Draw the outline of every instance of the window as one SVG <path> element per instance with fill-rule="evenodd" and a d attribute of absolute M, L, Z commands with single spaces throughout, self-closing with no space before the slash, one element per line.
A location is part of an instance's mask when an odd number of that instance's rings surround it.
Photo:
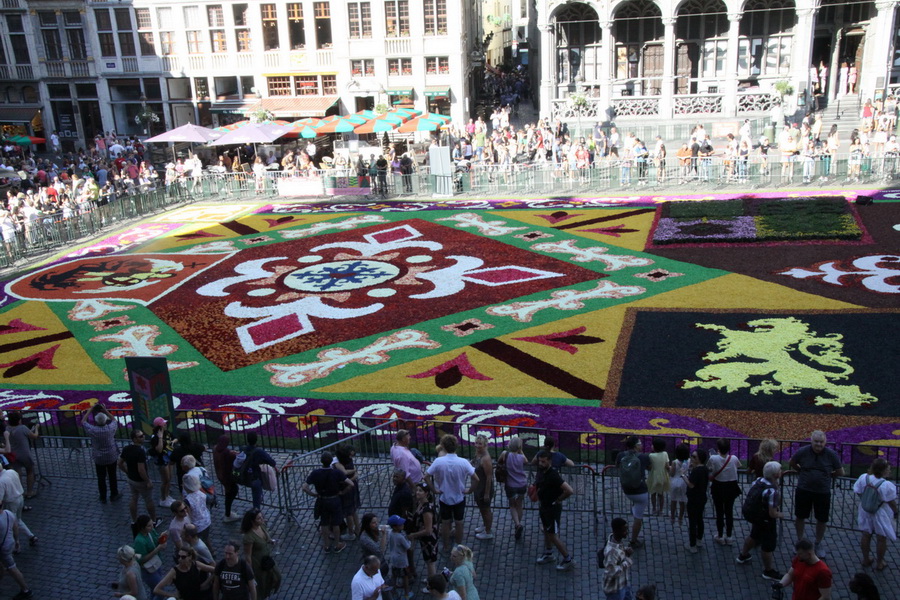
<path fill-rule="evenodd" d="M 793 30 L 796 25 L 796 12 L 792 4 L 788 4 L 785 0 L 749 0 L 739 26 L 738 77 L 752 77 L 760 75 L 784 75 L 790 73 Z"/>
<path fill-rule="evenodd" d="M 200 21 L 200 14 L 198 6 L 192 5 L 194 6 L 187 6 L 183 7 L 184 26 L 191 29 L 200 27 L 203 25 Z"/>
<path fill-rule="evenodd" d="M 206 77 L 200 77 L 198 78 L 194 78 L 195 94 L 195 99 L 200 100 L 209 100 L 210 98 L 208 80 Z"/>
<path fill-rule="evenodd" d="M 125 8 L 117 8 L 115 11 L 116 22 L 118 31 L 131 31 L 132 29 L 131 17 L 129 9 Z"/>
<path fill-rule="evenodd" d="M 249 25 L 248 18 L 248 4 L 234 4 L 232 8 L 234 23 L 235 27 L 245 27 Z"/>
<path fill-rule="evenodd" d="M 213 53 L 223 53 L 227 52 L 227 44 L 224 30 L 211 30 L 210 35 L 211 49 Z"/>
<path fill-rule="evenodd" d="M 176 29 L 176 25 L 174 22 L 174 16 L 173 9 L 169 7 L 157 9 L 157 17 L 159 28 L 162 30 L 172 30 Z"/>
<path fill-rule="evenodd" d="M 152 27 L 150 11 L 148 8 L 136 8 L 135 13 L 138 30 L 144 30 L 151 29 Z"/>
<path fill-rule="evenodd" d="M 112 31 L 112 25 L 110 15 L 108 9 L 96 9 L 94 12 L 97 29 L 99 31 Z"/>
<path fill-rule="evenodd" d="M 449 57 L 426 57 L 426 74 L 449 74 L 450 71 L 449 66 Z"/>
<path fill-rule="evenodd" d="M 12 14 L 6 16 L 7 22 L 7 26 L 10 33 L 9 38 L 11 48 L 13 52 L 13 57 L 16 62 L 23 64 L 31 64 L 30 54 L 24 32 L 24 27 L 21 14 Z"/>
<path fill-rule="evenodd" d="M 244 97 L 247 97 L 255 93 L 255 78 L 252 74 L 248 76 L 240 76 L 240 86 L 241 92 Z"/>
<path fill-rule="evenodd" d="M 208 22 L 209 28 L 221 28 L 225 26 L 223 7 L 220 5 L 211 5 L 207 7 Z"/>
<path fill-rule="evenodd" d="M 251 42 L 250 33 L 249 29 L 236 29 L 236 34 L 237 52 L 251 52 Z"/>
<path fill-rule="evenodd" d="M 367 1 L 363 2 L 352 2 L 348 3 L 350 37 L 355 39 L 372 37 L 371 6 L 370 2 Z"/>
<path fill-rule="evenodd" d="M 386 32 L 387 37 L 408 37 L 410 34 L 409 17 L 409 5 L 408 0 L 387 0 L 385 4 Z"/>
<path fill-rule="evenodd" d="M 113 33 L 98 33 L 98 39 L 100 44 L 101 56 L 104 57 L 116 57 L 116 51 L 114 37 Z"/>
<path fill-rule="evenodd" d="M 292 90 L 291 77 L 287 76 L 282 76 L 280 77 L 271 77 L 267 78 L 269 96 L 288 96 L 292 95 Z"/>
<path fill-rule="evenodd" d="M 122 32 L 118 34 L 121 56 L 136 56 L 136 50 L 134 40 L 133 32 Z"/>
<path fill-rule="evenodd" d="M 62 60 L 62 45 L 59 30 L 57 29 L 42 29 L 41 32 L 46 59 L 55 61 Z"/>
<path fill-rule="evenodd" d="M 318 86 L 318 76 L 313 75 L 311 76 L 297 76 L 296 80 L 297 86 L 297 95 L 318 95 L 319 91 Z"/>
<path fill-rule="evenodd" d="M 188 51 L 191 54 L 199 54 L 201 51 L 200 31 L 187 31 L 186 35 Z"/>
<path fill-rule="evenodd" d="M 141 56 L 150 56 L 155 55 L 155 47 L 153 33 L 151 32 L 141 32 L 138 34 Z"/>
<path fill-rule="evenodd" d="M 76 11 L 64 11 L 63 14 L 64 19 L 64 23 L 66 27 L 73 27 L 78 26 L 79 28 L 82 24 L 82 17 L 80 12 Z"/>
<path fill-rule="evenodd" d="M 322 75 L 322 87 L 324 95 L 337 95 L 337 90 L 336 75 Z"/>
<path fill-rule="evenodd" d="M 38 16 L 41 27 L 57 27 L 57 17 L 55 12 L 51 11 L 39 11 Z"/>
<path fill-rule="evenodd" d="M 168 93 L 169 100 L 191 100 L 191 92 L 190 79 L 185 77 L 182 78 L 167 78 L 166 82 Z"/>
<path fill-rule="evenodd" d="M 86 60 L 87 56 L 86 49 L 86 45 L 83 31 L 80 27 L 76 29 L 66 29 L 67 42 L 68 42 L 70 58 L 74 60 Z"/>
<path fill-rule="evenodd" d="M 316 34 L 317 48 L 322 48 L 331 47 L 332 43 L 332 36 L 330 18 L 330 4 L 327 2 L 314 2 L 314 8 L 315 26 Z"/>
<path fill-rule="evenodd" d="M 278 50 L 280 47 L 278 35 L 277 13 L 275 4 L 263 4 L 260 8 L 263 32 L 264 50 L 268 51 L 273 50 Z"/>
<path fill-rule="evenodd" d="M 305 48 L 305 35 L 303 13 L 303 8 L 301 3 L 292 3 L 287 5 L 290 47 L 293 51 Z"/>
<path fill-rule="evenodd" d="M 351 71 L 353 75 L 360 76 L 375 76 L 374 61 L 371 59 L 355 59 L 351 61 Z"/>
<path fill-rule="evenodd" d="M 175 49 L 174 32 L 168 31 L 161 31 L 159 35 L 160 37 L 160 49 L 163 56 L 175 55 Z"/>
<path fill-rule="evenodd" d="M 412 58 L 395 58 L 393 59 L 388 59 L 388 72 L 390 76 L 412 75 Z"/>
<path fill-rule="evenodd" d="M 445 35 L 447 32 L 447 15 L 446 0 L 424 0 L 425 35 Z"/>

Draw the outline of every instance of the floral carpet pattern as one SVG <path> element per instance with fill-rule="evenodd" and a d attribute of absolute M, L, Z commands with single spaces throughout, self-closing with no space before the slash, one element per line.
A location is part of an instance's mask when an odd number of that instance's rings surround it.
<path fill-rule="evenodd" d="M 127 408 L 126 356 L 166 357 L 179 410 L 256 411 L 297 415 L 298 431 L 304 415 L 390 416 L 532 426 L 584 432 L 804 438 L 812 428 L 824 428 L 845 442 L 900 443 L 900 411 L 897 404 L 900 286 L 900 203 L 841 208 L 860 229 L 860 239 L 780 241 L 778 246 L 730 244 L 726 235 L 714 245 L 652 243 L 667 206 L 660 197 L 630 198 L 347 204 L 209 205 L 174 211 L 59 256 L 56 260 L 1 282 L 0 297 L 0 408 L 83 408 L 98 400 Z"/>

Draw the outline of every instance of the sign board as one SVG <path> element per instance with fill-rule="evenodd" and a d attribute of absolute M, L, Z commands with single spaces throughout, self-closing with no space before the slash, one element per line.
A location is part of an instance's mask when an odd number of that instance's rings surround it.
<path fill-rule="evenodd" d="M 133 407 L 133 427 L 141 430 L 148 434 L 152 433 L 152 423 L 155 418 L 161 416 L 171 423 L 174 416 L 174 406 L 167 364 L 167 360 L 163 357 L 126 357 L 125 359 Z"/>

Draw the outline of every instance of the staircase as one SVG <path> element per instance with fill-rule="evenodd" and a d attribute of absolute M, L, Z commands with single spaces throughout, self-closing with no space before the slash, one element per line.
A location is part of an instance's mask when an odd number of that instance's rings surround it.
<path fill-rule="evenodd" d="M 822 136 L 826 136 L 833 124 L 838 124 L 839 137 L 843 145 L 848 144 L 851 132 L 860 126 L 860 113 L 862 106 L 862 101 L 860 97 L 856 96 L 844 96 L 837 99 L 828 101 L 829 103 L 822 112 L 823 121 Z"/>

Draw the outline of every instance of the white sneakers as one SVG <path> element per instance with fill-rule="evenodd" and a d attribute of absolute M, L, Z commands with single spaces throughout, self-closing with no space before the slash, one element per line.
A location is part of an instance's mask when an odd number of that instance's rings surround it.
<path fill-rule="evenodd" d="M 477 533 L 476 533 L 475 537 L 479 540 L 489 540 L 494 538 L 494 537 L 493 533 L 491 533 L 482 531 Z"/>
<path fill-rule="evenodd" d="M 169 508 L 175 501 L 175 499 L 169 496 L 167 496 L 167 497 L 159 501 L 159 506 Z"/>

